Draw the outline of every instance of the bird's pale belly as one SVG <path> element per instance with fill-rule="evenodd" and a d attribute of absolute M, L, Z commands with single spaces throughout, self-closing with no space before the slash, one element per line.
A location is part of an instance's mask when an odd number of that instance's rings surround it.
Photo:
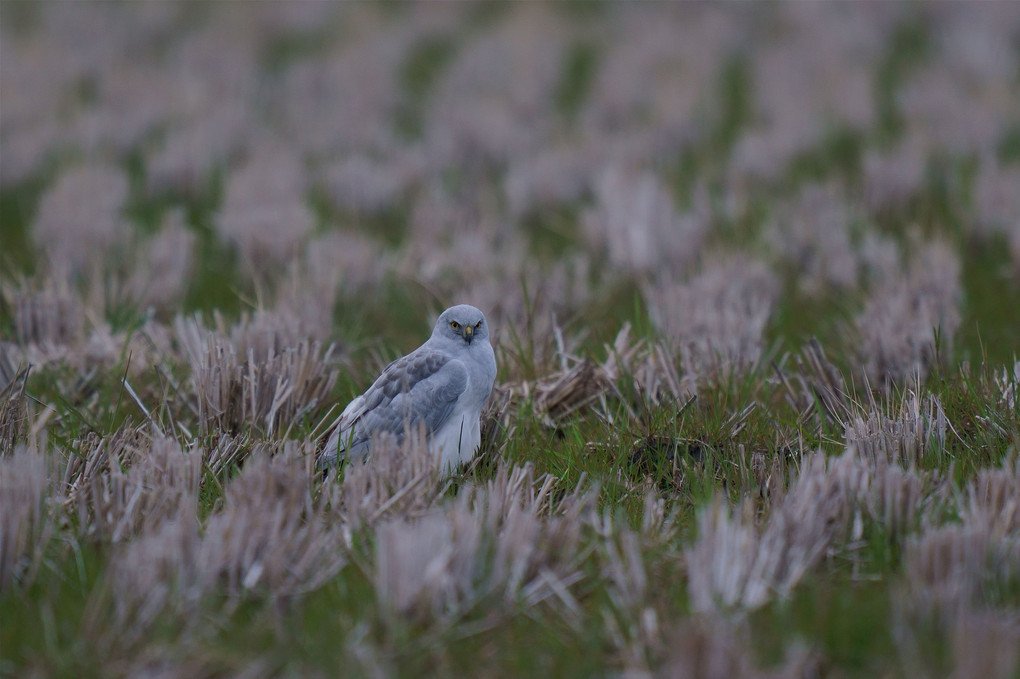
<path fill-rule="evenodd" d="M 430 450 L 440 458 L 440 467 L 443 473 L 447 473 L 455 469 L 461 464 L 470 461 L 480 445 L 480 424 L 478 416 L 462 415 L 450 419 L 439 431 L 433 434 L 430 444 Z"/>

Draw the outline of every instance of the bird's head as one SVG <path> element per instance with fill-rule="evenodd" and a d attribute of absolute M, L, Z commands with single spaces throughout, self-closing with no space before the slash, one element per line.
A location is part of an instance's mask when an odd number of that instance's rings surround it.
<path fill-rule="evenodd" d="M 433 337 L 437 336 L 455 340 L 463 341 L 469 344 L 477 339 L 488 340 L 489 335 L 487 323 L 483 313 L 478 309 L 472 306 L 463 304 L 448 308 L 440 316 L 433 331 Z"/>

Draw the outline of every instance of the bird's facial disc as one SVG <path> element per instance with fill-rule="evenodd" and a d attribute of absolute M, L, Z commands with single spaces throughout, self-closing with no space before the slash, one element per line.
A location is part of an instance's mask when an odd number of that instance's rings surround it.
<path fill-rule="evenodd" d="M 459 336 L 465 341 L 469 343 L 473 341 L 476 333 L 477 327 L 469 323 L 462 323 L 451 319 L 449 326 L 455 336 Z"/>
<path fill-rule="evenodd" d="M 459 305 L 448 309 L 440 316 L 434 332 L 439 335 L 454 340 L 461 340 L 470 344 L 478 337 L 485 341 L 489 335 L 484 315 L 477 309 L 468 305 Z"/>
<path fill-rule="evenodd" d="M 466 319 L 457 320 L 451 319 L 447 322 L 447 326 L 454 337 L 458 337 L 462 339 L 467 343 L 471 343 L 478 335 L 485 336 L 484 325 L 484 320 L 480 319 L 471 319 L 471 322 Z"/>

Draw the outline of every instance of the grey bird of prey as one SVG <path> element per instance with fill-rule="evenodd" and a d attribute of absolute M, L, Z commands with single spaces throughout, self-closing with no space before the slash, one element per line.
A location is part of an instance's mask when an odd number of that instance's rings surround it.
<path fill-rule="evenodd" d="M 389 364 L 366 392 L 352 400 L 335 422 L 333 431 L 318 459 L 318 467 L 325 468 L 347 458 L 362 459 L 368 454 L 374 436 L 389 434 L 399 443 L 407 432 L 423 425 L 429 449 L 439 460 L 440 467 L 445 474 L 472 458 L 480 445 L 480 415 L 492 390 L 496 373 L 496 364 L 486 319 L 481 311 L 471 305 L 458 305 L 446 309 L 439 317 L 429 339 L 417 349 Z"/>

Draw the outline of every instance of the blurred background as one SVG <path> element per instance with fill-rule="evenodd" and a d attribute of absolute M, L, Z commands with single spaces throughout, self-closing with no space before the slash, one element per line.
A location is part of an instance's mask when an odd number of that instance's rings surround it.
<path fill-rule="evenodd" d="M 176 313 L 217 309 L 228 317 L 252 308 L 279 315 L 297 335 L 358 341 L 382 335 L 409 349 L 437 311 L 454 302 L 470 302 L 488 311 L 503 344 L 551 337 L 554 324 L 567 327 L 567 342 L 610 339 L 624 321 L 747 364 L 776 340 L 794 348 L 812 334 L 837 344 L 850 333 L 860 367 L 877 380 L 903 377 L 930 362 L 932 326 L 961 358 L 1008 360 L 1020 325 L 1020 5 L 1013 2 L 941 3 L 359 2 L 3 2 L 0 48 L 0 262 L 6 282 L 4 329 L 24 340 L 88 335 L 87 327 L 108 323 L 114 331 L 142 313 L 164 322 Z M 45 293 L 60 322 L 14 310 Z M 548 342 L 533 347 L 540 360 Z"/>

